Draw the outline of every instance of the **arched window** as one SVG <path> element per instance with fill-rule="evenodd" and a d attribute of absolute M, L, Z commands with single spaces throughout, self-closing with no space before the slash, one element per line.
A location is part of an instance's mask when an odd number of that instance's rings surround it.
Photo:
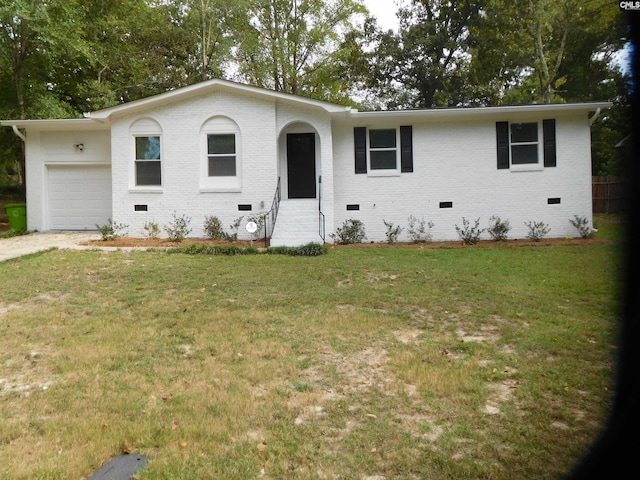
<path fill-rule="evenodd" d="M 133 172 L 133 186 L 138 187 L 157 187 L 162 186 L 162 148 L 161 144 L 162 130 L 160 126 L 155 120 L 148 118 L 138 120 L 131 125 L 130 132 L 132 137 L 134 157 Z"/>
<path fill-rule="evenodd" d="M 238 125 L 227 117 L 217 116 L 211 118 L 204 123 L 201 129 L 201 190 L 208 191 L 239 191 L 241 187 L 241 152 L 240 131 Z"/>

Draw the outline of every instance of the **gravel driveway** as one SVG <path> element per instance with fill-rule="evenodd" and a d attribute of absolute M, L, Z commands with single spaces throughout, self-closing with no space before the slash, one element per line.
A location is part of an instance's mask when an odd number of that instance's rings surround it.
<path fill-rule="evenodd" d="M 53 233 L 49 232 L 26 234 L 28 235 L 17 236 L 5 239 L 0 239 L 0 262 L 25 255 L 34 253 L 55 247 L 61 249 L 86 249 L 94 247 L 81 246 L 77 244 L 79 243 L 102 238 L 98 232 L 57 232 Z"/>

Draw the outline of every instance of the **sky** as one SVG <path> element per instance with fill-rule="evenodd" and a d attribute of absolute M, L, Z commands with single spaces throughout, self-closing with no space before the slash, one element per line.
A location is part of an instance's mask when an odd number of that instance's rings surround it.
<path fill-rule="evenodd" d="M 377 18 L 379 26 L 386 30 L 389 29 L 396 29 L 398 24 L 396 14 L 398 7 L 396 4 L 398 0 L 362 0 L 373 16 Z"/>

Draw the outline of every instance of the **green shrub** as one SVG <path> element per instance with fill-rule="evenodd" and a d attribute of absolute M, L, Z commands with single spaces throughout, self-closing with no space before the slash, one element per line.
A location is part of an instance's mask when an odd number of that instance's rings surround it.
<path fill-rule="evenodd" d="M 168 251 L 171 253 L 180 253 L 194 255 L 220 255 L 233 256 L 245 254 L 247 249 L 233 245 L 216 245 L 196 244 L 186 245 L 187 246 L 173 248 Z M 247 252 L 250 253 L 257 253 L 257 249 L 256 252 Z"/>
<path fill-rule="evenodd" d="M 310 243 L 305 245 L 297 247 L 271 247 L 267 249 L 259 249 L 255 247 L 242 247 L 234 245 L 216 245 L 196 244 L 186 245 L 182 247 L 176 247 L 169 250 L 169 253 L 180 253 L 194 255 L 219 255 L 230 256 L 263 254 L 274 254 L 296 256 L 316 256 L 325 254 L 329 251 L 326 246 L 315 243 Z"/>
<path fill-rule="evenodd" d="M 30 233 L 27 229 L 23 229 L 17 230 L 10 229 L 5 231 L 0 232 L 0 239 L 5 238 L 10 238 L 12 237 L 26 235 Z"/>
<path fill-rule="evenodd" d="M 481 234 L 485 230 L 479 228 L 480 218 L 476 219 L 474 226 L 471 226 L 469 221 L 463 217 L 463 226 L 459 227 L 456 223 L 455 228 L 463 243 L 467 245 L 473 245 L 477 243 L 480 239 Z"/>
<path fill-rule="evenodd" d="M 107 224 L 101 225 L 95 224 L 102 237 L 102 241 L 109 241 L 121 236 L 126 235 L 127 231 L 128 225 L 115 222 L 109 217 Z"/>
<path fill-rule="evenodd" d="M 525 222 L 525 224 L 529 230 L 526 236 L 529 239 L 535 241 L 539 241 L 547 235 L 550 231 L 548 225 L 543 222 Z"/>
<path fill-rule="evenodd" d="M 238 231 L 240 226 L 243 219 L 243 216 L 239 216 L 241 217 L 236 218 L 232 224 L 230 226 L 231 232 L 232 233 L 228 234 L 225 233 L 225 238 L 229 241 L 236 241 L 238 237 Z"/>
<path fill-rule="evenodd" d="M 227 235 L 222 226 L 222 223 L 217 216 L 206 216 L 204 222 L 204 230 L 205 234 L 208 238 L 215 239 L 227 239 Z"/>
<path fill-rule="evenodd" d="M 160 233 L 160 228 L 157 222 L 153 221 L 146 221 L 143 227 L 144 231 L 145 230 L 147 237 L 153 239 L 158 238 L 158 237 Z"/>
<path fill-rule="evenodd" d="M 489 227 L 487 230 L 492 239 L 496 241 L 501 241 L 507 239 L 507 235 L 511 228 L 510 224 L 508 220 L 502 221 L 500 217 L 492 216 L 489 220 Z"/>
<path fill-rule="evenodd" d="M 168 235 L 170 240 L 176 242 L 180 242 L 186 238 L 191 232 L 190 223 L 192 218 L 185 215 L 179 215 L 174 211 L 172 215 L 172 219 L 164 228 Z"/>
<path fill-rule="evenodd" d="M 583 239 L 590 238 L 593 234 L 593 230 L 589 226 L 589 221 L 584 217 L 580 217 L 574 214 L 574 219 L 570 219 L 569 221 L 578 231 L 578 232 Z"/>
<path fill-rule="evenodd" d="M 402 232 L 403 228 L 399 226 L 394 226 L 393 222 L 387 222 L 386 220 L 382 220 L 387 229 L 385 233 L 388 243 L 391 244 L 396 243 L 397 239 Z"/>
<path fill-rule="evenodd" d="M 349 219 L 344 221 L 342 227 L 338 227 L 335 233 L 330 235 L 330 237 L 336 240 L 340 244 L 347 244 L 360 243 L 366 238 L 364 225 L 360 220 L 354 219 Z"/>
<path fill-rule="evenodd" d="M 430 230 L 434 225 L 432 221 L 426 222 L 423 218 L 419 220 L 414 216 L 410 215 L 408 219 L 408 233 L 410 238 L 412 242 L 417 243 L 424 243 L 432 241 L 432 236 Z"/>
<path fill-rule="evenodd" d="M 328 248 L 324 245 L 312 242 L 298 247 L 292 248 L 288 254 L 296 256 L 319 256 L 328 253 Z"/>

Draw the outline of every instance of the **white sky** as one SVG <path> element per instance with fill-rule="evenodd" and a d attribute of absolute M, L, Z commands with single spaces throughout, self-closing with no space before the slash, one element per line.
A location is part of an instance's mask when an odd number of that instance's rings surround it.
<path fill-rule="evenodd" d="M 390 29 L 396 30 L 398 25 L 396 14 L 398 0 L 362 0 L 373 16 L 377 17 L 378 25 L 385 30 Z"/>

